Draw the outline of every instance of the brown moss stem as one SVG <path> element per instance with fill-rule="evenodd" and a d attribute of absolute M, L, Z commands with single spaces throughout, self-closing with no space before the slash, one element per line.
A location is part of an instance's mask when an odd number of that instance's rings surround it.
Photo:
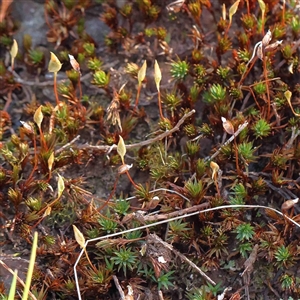
<path fill-rule="evenodd" d="M 99 212 L 101 212 L 102 209 L 107 206 L 107 205 L 112 198 L 112 197 L 114 194 L 116 190 L 117 184 L 119 179 L 119 175 L 118 175 L 115 180 L 113 188 L 110 194 L 107 199 L 101 207 L 96 210 Z"/>

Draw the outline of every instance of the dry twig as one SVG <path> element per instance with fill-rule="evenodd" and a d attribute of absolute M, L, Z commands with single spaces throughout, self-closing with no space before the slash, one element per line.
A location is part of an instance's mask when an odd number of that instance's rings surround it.
<path fill-rule="evenodd" d="M 256 260 L 257 256 L 258 246 L 259 248 L 258 244 L 256 244 L 253 249 L 249 257 L 245 262 L 244 265 L 245 269 L 241 275 L 243 278 L 244 283 L 245 287 L 245 293 L 247 297 L 248 300 L 250 300 L 249 290 L 250 278 L 252 271 L 253 273 L 254 268 L 253 266 Z"/>
<path fill-rule="evenodd" d="M 150 234 L 150 237 L 162 244 L 165 247 L 170 250 L 177 256 L 182 260 L 189 264 L 192 268 L 199 272 L 202 277 L 203 277 L 212 284 L 215 285 L 217 284 L 208 276 L 195 264 L 191 261 L 185 256 L 178 251 L 174 249 L 172 245 L 169 244 L 161 239 L 155 234 Z"/>
<path fill-rule="evenodd" d="M 184 115 L 173 128 L 153 138 L 137 143 L 126 145 L 126 150 L 137 148 L 138 148 L 152 144 L 165 138 L 170 135 L 179 130 L 181 125 L 183 124 L 185 120 L 195 113 L 195 110 L 191 110 L 191 111 Z M 113 146 L 107 145 L 93 145 L 85 144 L 77 148 L 82 149 L 91 149 L 103 151 L 107 152 L 110 151 L 115 150 L 117 149 L 117 145 L 111 145 Z"/>
<path fill-rule="evenodd" d="M 163 294 L 162 291 L 159 291 L 158 294 L 159 294 L 159 298 L 160 300 L 164 300 Z"/>
<path fill-rule="evenodd" d="M 207 157 L 206 156 L 205 161 L 212 161 L 221 151 L 224 147 L 230 143 L 239 135 L 241 131 L 247 127 L 248 123 L 247 121 L 240 125 L 236 132 L 223 144 L 220 147 L 214 154 L 209 157 Z"/>
<path fill-rule="evenodd" d="M 120 299 L 123 300 L 125 300 L 125 295 L 119 283 L 118 278 L 114 275 L 113 274 L 113 279 L 116 286 L 120 295 Z"/>
<path fill-rule="evenodd" d="M 62 147 L 55 151 L 56 155 L 57 154 L 61 152 L 67 148 L 68 148 L 77 141 L 80 137 L 80 135 L 77 136 L 69 142 L 66 144 L 62 146 Z"/>
<path fill-rule="evenodd" d="M 144 222 L 149 222 L 162 220 L 166 220 L 174 217 L 184 215 L 193 212 L 208 208 L 211 205 L 208 203 L 203 203 L 198 205 L 197 205 L 183 209 L 169 213 L 165 214 L 149 215 L 141 216 Z"/>

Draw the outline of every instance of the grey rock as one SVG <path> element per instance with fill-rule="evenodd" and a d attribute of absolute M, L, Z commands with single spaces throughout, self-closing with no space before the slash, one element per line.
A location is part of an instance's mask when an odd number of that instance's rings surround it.
<path fill-rule="evenodd" d="M 18 42 L 19 46 L 21 47 L 24 34 L 29 34 L 32 38 L 32 46 L 34 47 L 38 45 L 46 45 L 47 41 L 46 36 L 48 28 L 45 22 L 44 15 L 44 3 L 38 3 L 35 1 L 29 0 L 24 1 L 14 1 L 12 4 L 12 15 L 14 19 L 20 22 L 20 28 L 18 32 L 13 36 Z"/>

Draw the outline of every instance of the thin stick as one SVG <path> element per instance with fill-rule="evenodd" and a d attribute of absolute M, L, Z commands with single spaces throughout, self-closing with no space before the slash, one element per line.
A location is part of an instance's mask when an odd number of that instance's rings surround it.
<path fill-rule="evenodd" d="M 67 148 L 68 148 L 77 141 L 80 137 L 80 135 L 77 136 L 68 143 L 62 146 L 62 147 L 55 151 L 56 155 L 57 154 L 63 151 Z"/>
<path fill-rule="evenodd" d="M 245 261 L 244 266 L 245 268 L 242 274 L 240 275 L 243 277 L 243 281 L 245 286 L 245 293 L 247 297 L 248 300 L 250 300 L 249 290 L 250 280 L 251 273 L 252 273 L 254 268 L 253 266 L 256 260 L 257 256 L 258 246 L 259 248 L 258 244 L 256 244 L 253 249 L 248 259 Z"/>
<path fill-rule="evenodd" d="M 185 256 L 175 249 L 174 249 L 172 245 L 169 244 L 161 239 L 155 234 L 150 234 L 149 236 L 160 243 L 165 247 L 170 250 L 177 256 L 182 260 L 189 264 L 192 268 L 198 271 L 202 277 L 203 277 L 212 284 L 215 285 L 217 284 L 208 276 L 195 264 L 191 261 Z"/>
<path fill-rule="evenodd" d="M 211 205 L 208 203 L 203 203 L 198 205 L 197 205 L 183 209 L 166 214 L 162 214 L 152 215 L 141 216 L 142 220 L 145 222 L 151 222 L 155 221 L 164 220 L 170 219 L 174 217 L 184 215 L 195 211 L 199 211 L 203 209 L 207 208 Z"/>
<path fill-rule="evenodd" d="M 61 199 L 61 196 L 58 197 L 54 199 L 54 200 L 47 204 L 46 205 L 45 207 L 41 208 L 38 212 L 39 216 L 40 215 L 46 211 L 49 207 L 52 209 L 52 206 L 56 203 Z"/>
<path fill-rule="evenodd" d="M 120 295 L 121 299 L 121 300 L 125 300 L 125 295 L 119 283 L 118 278 L 114 275 L 113 274 L 113 279 L 116 286 Z"/>
<path fill-rule="evenodd" d="M 249 0 L 246 0 L 247 8 L 247 14 L 250 15 L 250 11 Z"/>
<path fill-rule="evenodd" d="M 260 111 L 261 111 L 261 107 L 258 102 L 254 93 L 252 89 L 247 86 L 241 86 L 242 91 L 243 89 L 249 91 L 252 95 L 255 102 Z"/>
<path fill-rule="evenodd" d="M 179 130 L 181 125 L 183 124 L 185 120 L 195 113 L 195 110 L 191 110 L 191 111 L 184 115 L 173 128 L 167 131 L 166 131 L 159 135 L 153 138 L 137 143 L 126 145 L 126 150 L 137 148 L 149 145 L 161 140 Z M 117 145 L 111 145 L 113 146 L 105 145 L 98 145 L 98 146 L 86 144 L 78 147 L 80 149 L 92 149 L 99 150 L 107 152 L 110 150 L 110 151 L 115 150 L 117 149 Z"/>
<path fill-rule="evenodd" d="M 208 161 L 212 160 L 221 152 L 222 148 L 229 144 L 230 143 L 235 139 L 235 137 L 239 135 L 241 131 L 247 127 L 248 123 L 247 121 L 240 125 L 239 127 L 235 133 L 223 144 L 220 147 L 214 154 L 210 156 L 205 158 L 204 161 Z"/>

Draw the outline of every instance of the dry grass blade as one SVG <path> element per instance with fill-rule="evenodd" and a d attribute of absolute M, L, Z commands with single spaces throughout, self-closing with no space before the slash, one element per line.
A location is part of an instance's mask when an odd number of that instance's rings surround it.
<path fill-rule="evenodd" d="M 253 266 L 255 262 L 257 257 L 258 247 L 259 247 L 258 244 L 256 244 L 253 249 L 249 257 L 245 262 L 244 265 L 245 269 L 242 274 L 243 279 L 245 287 L 245 292 L 248 300 L 250 300 L 249 289 L 250 279 L 251 273 L 252 273 L 254 268 Z"/>

